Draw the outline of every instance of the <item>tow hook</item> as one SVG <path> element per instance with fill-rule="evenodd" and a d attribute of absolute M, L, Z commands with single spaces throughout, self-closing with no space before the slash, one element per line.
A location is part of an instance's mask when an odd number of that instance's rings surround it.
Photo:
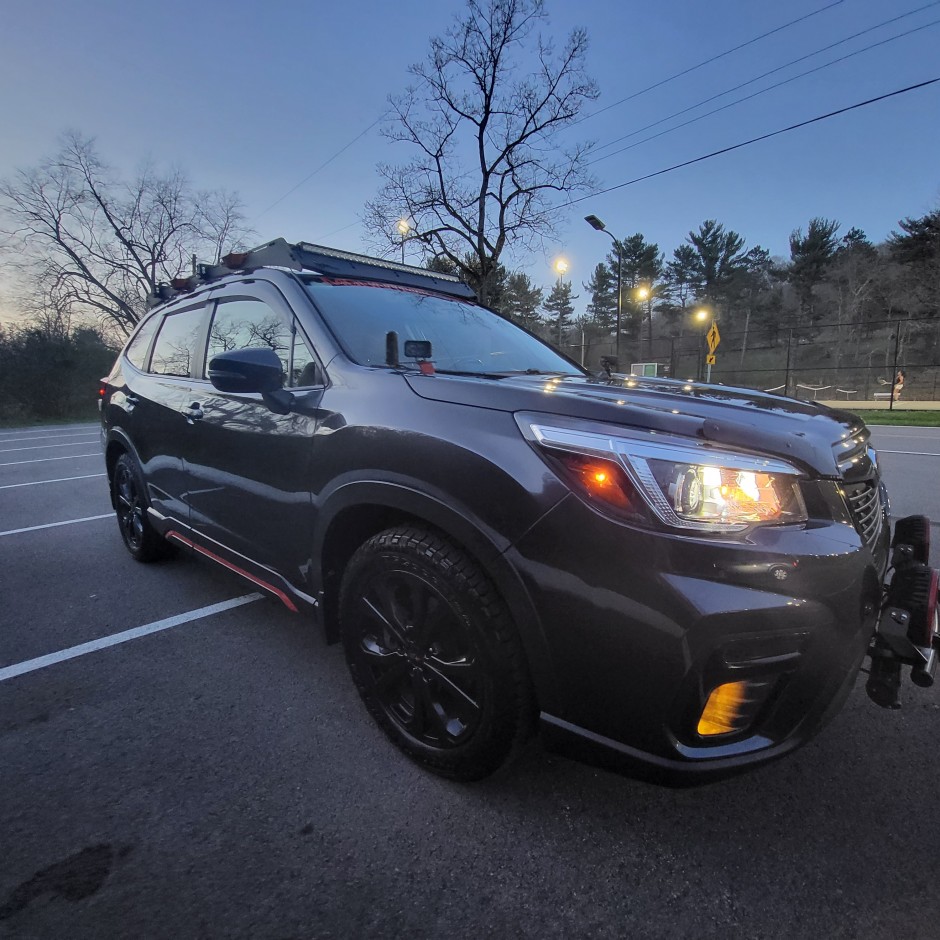
<path fill-rule="evenodd" d="M 911 679 L 916 685 L 926 688 L 933 685 L 940 651 L 940 630 L 937 608 L 940 572 L 925 565 L 929 554 L 929 523 L 924 516 L 901 519 L 896 525 L 892 555 L 893 577 L 885 589 L 885 600 L 869 652 L 871 663 L 866 689 L 867 694 L 877 705 L 893 709 L 900 708 L 901 667 L 905 665 L 911 666 Z"/>

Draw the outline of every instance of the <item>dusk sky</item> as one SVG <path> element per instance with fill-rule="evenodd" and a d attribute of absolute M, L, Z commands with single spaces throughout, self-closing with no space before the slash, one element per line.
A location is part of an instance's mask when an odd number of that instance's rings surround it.
<path fill-rule="evenodd" d="M 237 189 L 260 242 L 280 235 L 362 251 L 368 247 L 359 217 L 379 186 L 375 163 L 406 160 L 406 148 L 388 143 L 374 127 L 319 173 L 314 170 L 364 131 L 384 112 L 386 96 L 408 84 L 407 66 L 425 57 L 429 37 L 443 31 L 463 4 L 457 0 L 400 0 L 396 3 L 196 2 L 129 3 L 125 0 L 5 4 L 0 43 L 0 178 L 54 151 L 58 135 L 71 127 L 96 138 L 102 155 L 127 175 L 145 158 L 184 169 L 197 187 Z M 565 134 L 598 142 L 598 157 L 768 86 L 904 32 L 909 34 L 594 164 L 601 189 L 839 108 L 940 76 L 940 0 L 797 0 L 785 4 L 754 0 L 658 0 L 654 3 L 548 0 L 548 31 L 561 41 L 574 26 L 586 27 L 591 43 L 586 67 L 600 85 L 601 97 L 588 111 L 608 108 Z M 559 238 L 539 255 L 503 258 L 509 267 L 524 269 L 538 285 L 552 282 L 551 257 L 564 253 L 577 286 L 588 278 L 611 244 L 582 220 L 587 213 L 599 215 L 618 238 L 640 231 L 668 254 L 706 218 L 714 218 L 777 255 L 787 255 L 789 232 L 818 214 L 864 230 L 874 242 L 884 239 L 903 216 L 924 214 L 940 203 L 940 84 L 936 84 L 663 176 L 579 202 Z M 602 145 L 881 22 L 919 10 L 613 146 Z M 817 9 L 823 12 L 613 108 L 616 101 Z"/>

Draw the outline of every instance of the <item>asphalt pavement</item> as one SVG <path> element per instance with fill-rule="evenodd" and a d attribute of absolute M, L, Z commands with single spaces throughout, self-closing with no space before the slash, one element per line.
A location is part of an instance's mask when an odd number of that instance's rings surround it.
<path fill-rule="evenodd" d="M 325 646 L 318 629 L 225 570 L 184 554 L 158 565 L 137 565 L 123 548 L 109 504 L 96 426 L 0 430 L 0 937 L 45 938 L 582 937 L 937 937 L 940 933 L 940 817 L 936 802 L 940 694 L 904 683 L 902 711 L 883 712 L 867 700 L 860 682 L 840 715 L 808 746 L 784 760 L 739 778 L 688 791 L 658 788 L 545 753 L 536 740 L 510 770 L 474 786 L 447 783 L 416 768 L 390 745 L 366 714 L 349 680 L 340 648 Z M 940 520 L 940 429 L 878 428 L 873 433 L 896 516 L 922 511 Z"/>

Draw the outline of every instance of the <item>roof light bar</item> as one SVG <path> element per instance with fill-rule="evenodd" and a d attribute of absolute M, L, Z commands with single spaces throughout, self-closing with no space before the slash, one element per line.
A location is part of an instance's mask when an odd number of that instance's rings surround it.
<path fill-rule="evenodd" d="M 443 273 L 431 272 L 423 268 L 350 252 L 309 243 L 301 242 L 296 247 L 312 254 L 340 260 L 369 265 L 371 267 L 380 267 L 385 269 L 420 275 L 426 277 L 431 277 L 454 284 L 462 284 L 459 278 L 453 275 Z"/>
<path fill-rule="evenodd" d="M 227 254 L 216 264 L 199 263 L 193 276 L 174 278 L 171 283 L 158 285 L 149 301 L 149 306 L 155 306 L 175 298 L 179 293 L 192 291 L 202 284 L 239 272 L 247 272 L 266 267 L 285 269 L 300 272 L 307 271 L 334 277 L 347 277 L 381 281 L 434 290 L 466 300 L 476 300 L 475 292 L 456 276 L 429 271 L 419 267 L 305 242 L 290 244 L 282 237 L 247 251 L 234 251 Z"/>

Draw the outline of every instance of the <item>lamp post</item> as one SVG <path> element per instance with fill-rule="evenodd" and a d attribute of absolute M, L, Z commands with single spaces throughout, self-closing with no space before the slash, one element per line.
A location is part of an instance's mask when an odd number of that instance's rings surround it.
<path fill-rule="evenodd" d="M 640 286 L 637 290 L 637 296 L 639 300 L 646 302 L 647 338 L 647 359 L 652 360 L 652 322 L 651 318 L 652 314 L 651 308 L 653 295 L 652 281 L 649 286 Z M 642 329 L 640 334 L 642 338 Z"/>
<path fill-rule="evenodd" d="M 606 228 L 604 223 L 595 215 L 589 215 L 584 218 L 591 227 L 608 235 L 613 241 L 617 257 L 617 307 L 616 322 L 615 355 L 617 362 L 617 369 L 620 369 L 620 353 L 622 306 L 622 255 L 619 242 Z"/>
<path fill-rule="evenodd" d="M 558 276 L 558 285 L 560 289 L 563 285 L 564 274 L 568 271 L 569 265 L 567 260 L 563 257 L 558 257 L 553 263 L 553 268 Z M 557 337 L 557 346 L 561 349 L 561 315 L 559 314 Z"/>
<path fill-rule="evenodd" d="M 397 224 L 397 230 L 401 238 L 401 248 L 402 264 L 405 264 L 405 243 L 411 228 L 410 224 L 407 219 L 401 218 Z"/>
<path fill-rule="evenodd" d="M 710 316 L 709 310 L 703 307 L 698 309 L 694 314 L 695 321 L 696 320 L 704 325 L 708 320 Z M 704 342 L 700 342 L 699 346 L 698 369 L 698 377 L 701 382 L 703 372 L 702 361 L 702 357 L 704 354 Z M 706 381 L 710 381 L 710 375 L 711 367 L 707 365 L 708 373 Z"/>

